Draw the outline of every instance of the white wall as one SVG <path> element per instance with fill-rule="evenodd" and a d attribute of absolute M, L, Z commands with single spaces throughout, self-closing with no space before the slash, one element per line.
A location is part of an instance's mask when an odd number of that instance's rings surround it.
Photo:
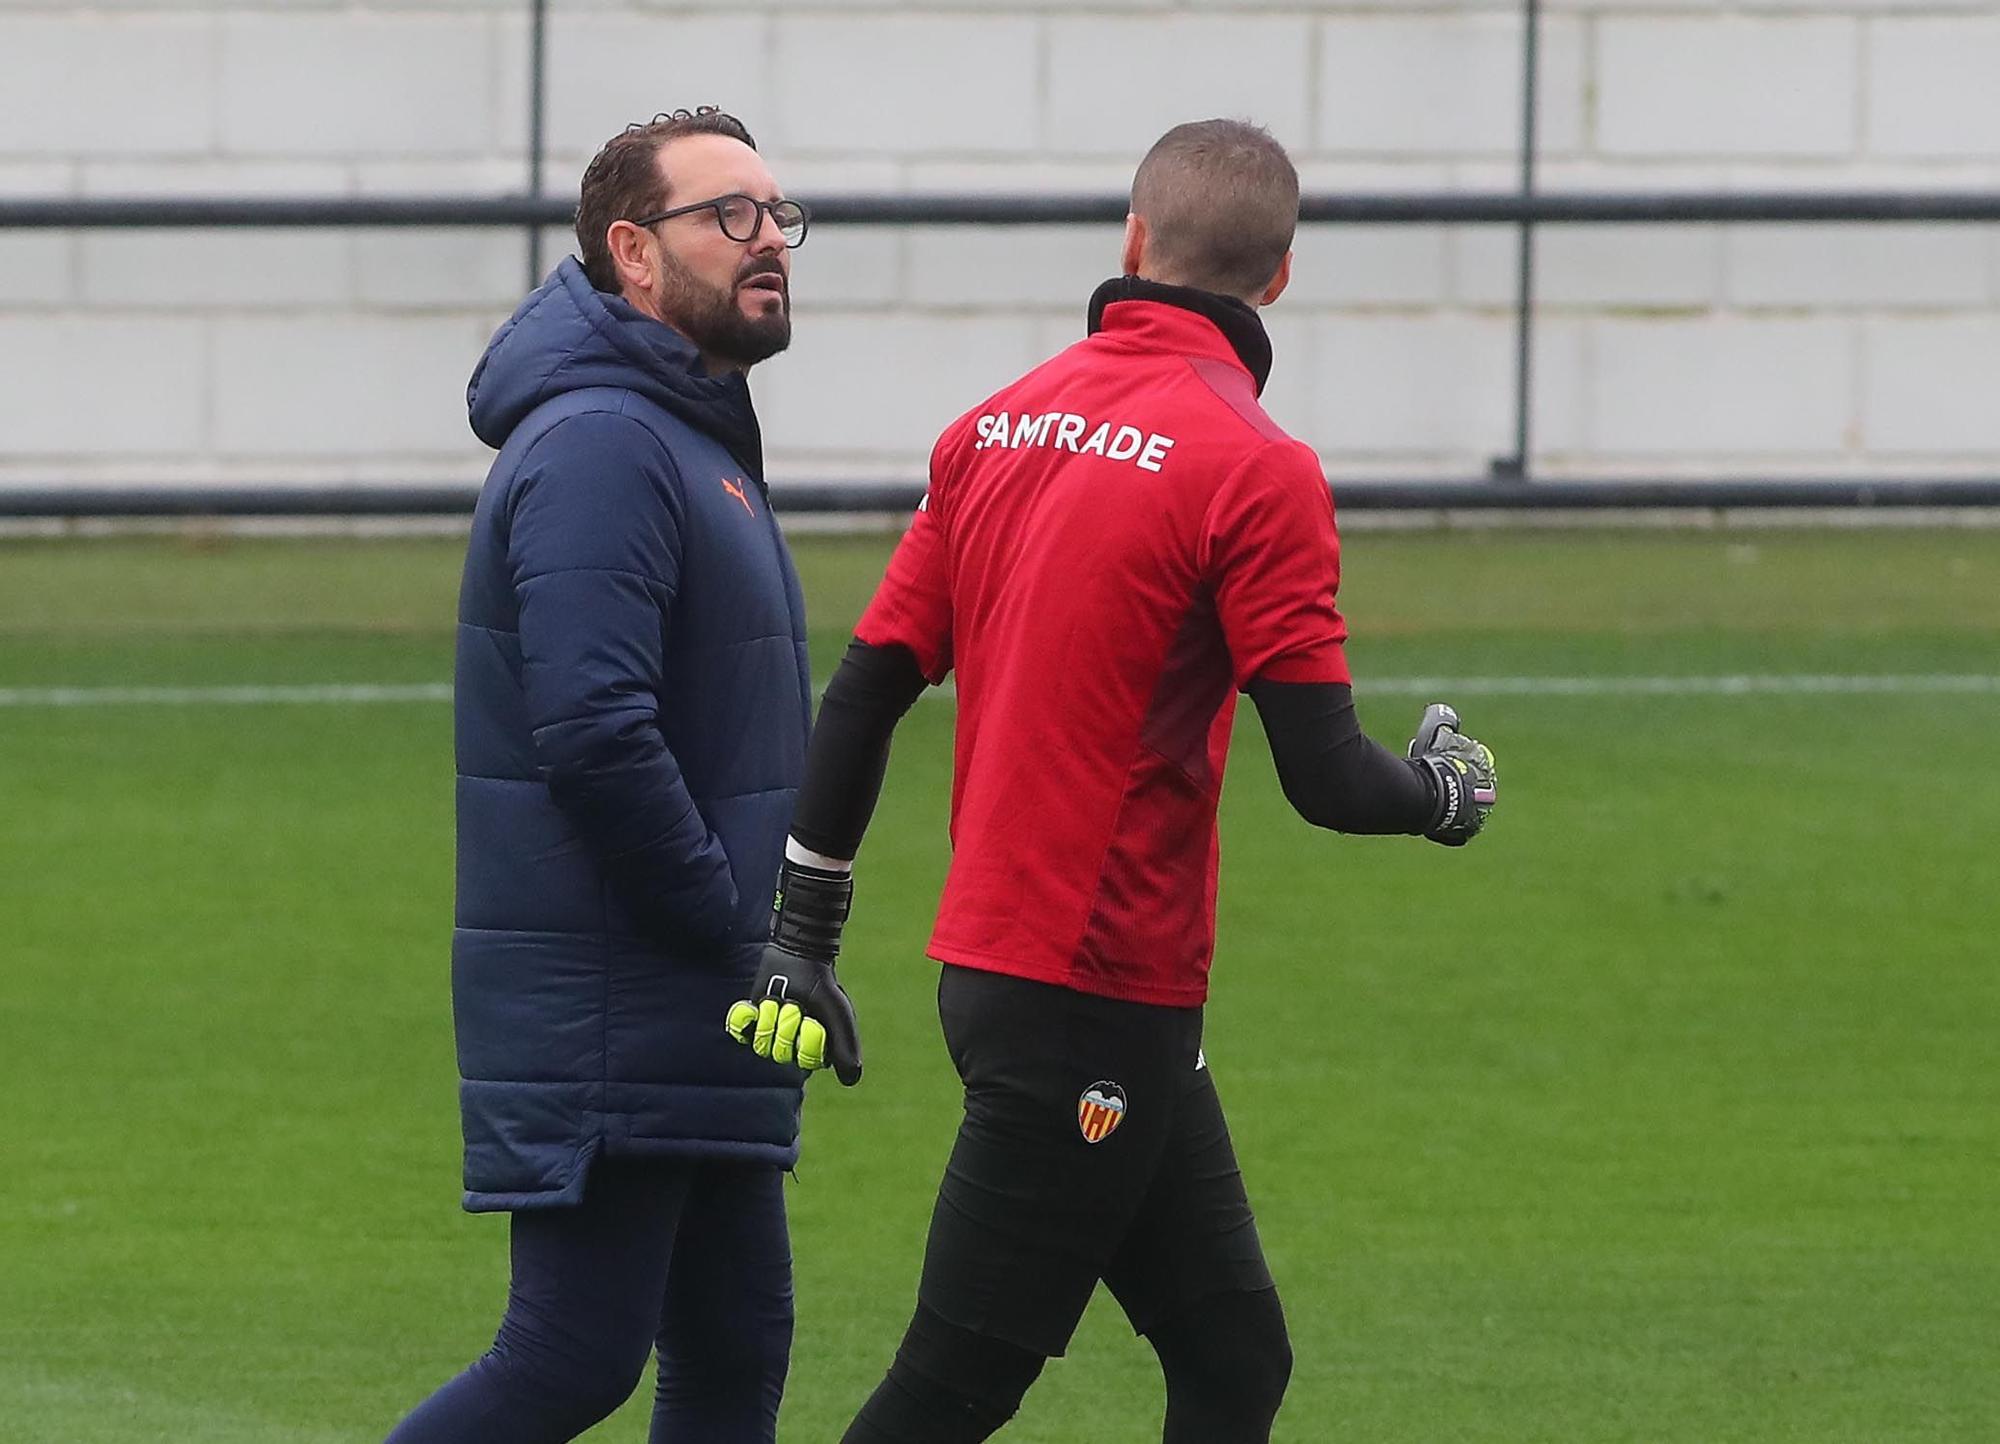
<path fill-rule="evenodd" d="M 1510 186 L 1518 106 L 1519 6 L 1509 0 L 942 1 L 904 6 L 837 0 L 556 0 L 551 55 L 551 187 L 568 190 L 594 146 L 626 121 L 675 105 L 717 101 L 746 119 L 789 189 L 1121 189 L 1149 140 L 1173 121 L 1221 113 L 1261 118 L 1292 148 L 1310 189 Z M 477 476 L 486 457 L 463 427 L 462 386 L 482 343 L 523 288 L 524 244 L 516 233 L 0 233 L 0 481 L 441 479 Z M 1543 470 L 1553 473 L 1990 472 L 2000 460 L 2000 243 L 1990 226 L 1553 228 L 1543 232 L 1536 429 Z M 0 2 L 0 194 L 501 192 L 524 174 L 527 29 L 521 0 Z M 1543 39 L 1543 173 L 1550 187 L 1992 187 L 2000 175 L 2000 4 L 1937 0 L 1550 0 Z M 796 346 L 756 374 L 776 476 L 912 476 L 949 416 L 1079 332 L 1084 298 L 1115 263 L 1115 228 L 881 230 L 823 227 L 798 256 Z M 1512 238 L 1502 228 L 1309 228 L 1301 233 L 1295 290 L 1269 315 L 1279 358 L 1268 401 L 1280 419 L 1321 447 L 1334 474 L 1474 472 L 1510 441 Z"/>

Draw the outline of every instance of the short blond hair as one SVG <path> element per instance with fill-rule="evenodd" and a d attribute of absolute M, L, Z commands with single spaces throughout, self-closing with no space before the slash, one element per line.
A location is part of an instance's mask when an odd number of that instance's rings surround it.
<path fill-rule="evenodd" d="M 1284 148 L 1263 127 L 1241 120 L 1215 119 L 1177 125 L 1155 143 L 1137 168 L 1131 191 L 1131 210 L 1146 222 L 1150 260 L 1160 279 L 1235 296 L 1252 297 L 1263 290 L 1275 276 L 1292 243 L 1298 219 L 1300 181 Z"/>

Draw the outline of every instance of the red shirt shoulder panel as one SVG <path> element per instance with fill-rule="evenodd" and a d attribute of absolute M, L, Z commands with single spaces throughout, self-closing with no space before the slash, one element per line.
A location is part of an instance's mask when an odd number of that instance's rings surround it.
<path fill-rule="evenodd" d="M 1242 420 L 1266 440 L 1290 440 L 1289 435 L 1263 410 L 1252 377 L 1240 367 L 1205 357 L 1189 359 L 1189 365 L 1214 394 Z"/>
<path fill-rule="evenodd" d="M 1289 437 L 1265 444 L 1245 457 L 1216 491 L 1203 522 L 1201 565 L 1216 598 L 1239 690 L 1260 676 L 1274 681 L 1347 683 L 1352 679 L 1343 651 L 1347 628 L 1337 608 L 1339 545 L 1331 496 L 1315 455 Z"/>

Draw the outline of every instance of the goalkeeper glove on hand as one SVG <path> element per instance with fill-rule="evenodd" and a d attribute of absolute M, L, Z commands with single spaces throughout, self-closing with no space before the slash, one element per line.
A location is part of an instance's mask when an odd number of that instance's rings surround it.
<path fill-rule="evenodd" d="M 1459 732 L 1459 715 L 1446 704 L 1434 704 L 1426 709 L 1418 730 L 1409 747 L 1409 756 L 1430 772 L 1438 805 L 1423 836 L 1447 846 L 1462 846 L 1480 831 L 1497 798 L 1497 775 L 1493 753 L 1487 746 Z"/>
<path fill-rule="evenodd" d="M 831 1065 L 842 1084 L 850 1087 L 861 1079 L 862 1059 L 853 1007 L 835 976 L 834 964 L 852 896 L 852 875 L 787 860 L 783 864 L 774 906 L 771 941 L 766 945 L 751 996 L 730 1006 L 725 1025 L 732 1039 L 779 1064 L 792 1064 L 809 1073 Z"/>

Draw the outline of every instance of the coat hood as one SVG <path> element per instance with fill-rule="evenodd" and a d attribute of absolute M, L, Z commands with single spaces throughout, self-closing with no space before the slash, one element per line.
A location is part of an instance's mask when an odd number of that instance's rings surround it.
<path fill-rule="evenodd" d="M 623 299 L 600 292 L 589 281 L 575 257 L 567 257 L 496 332 L 470 379 L 467 396 L 472 429 L 482 442 L 498 450 L 533 409 L 558 395 L 586 388 L 607 387 L 635 392 L 720 442 L 754 479 L 763 480 L 761 435 L 745 378 L 736 372 L 714 377 L 704 371 L 695 345 L 672 328 L 645 315 Z"/>

